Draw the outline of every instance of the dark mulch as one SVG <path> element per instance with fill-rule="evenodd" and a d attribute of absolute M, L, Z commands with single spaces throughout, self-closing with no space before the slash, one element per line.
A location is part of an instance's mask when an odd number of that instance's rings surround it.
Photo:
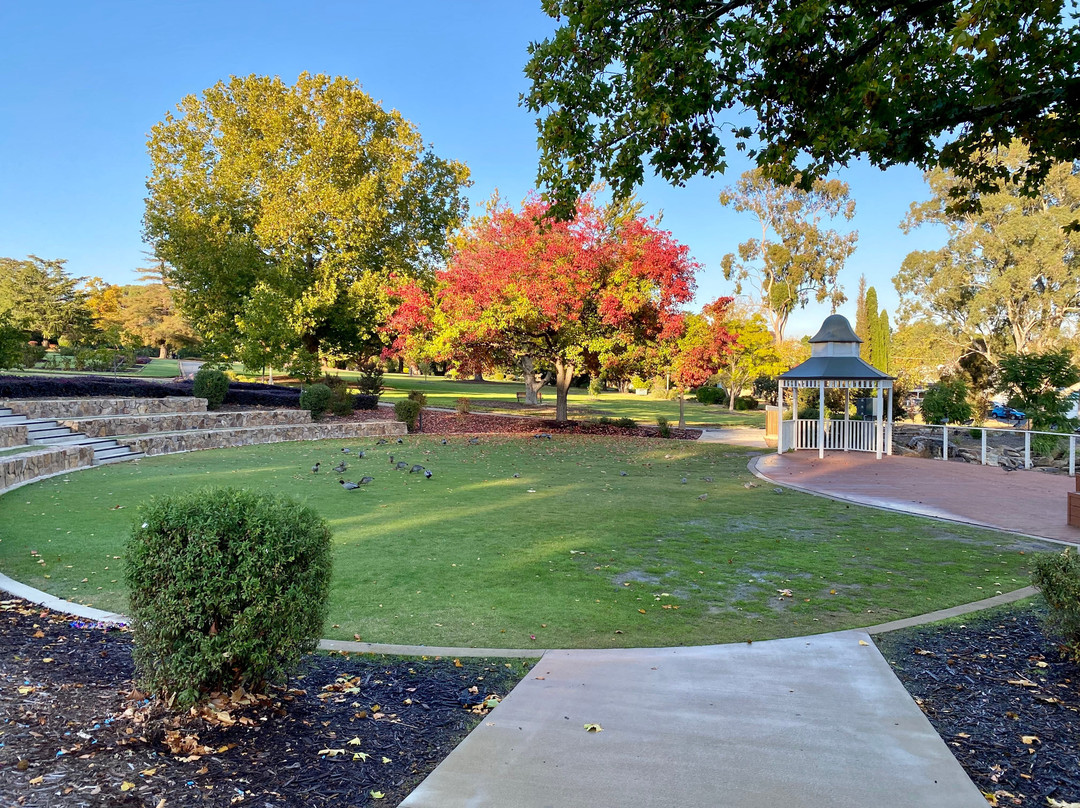
<path fill-rule="evenodd" d="M 81 627 L 72 618 L 44 611 L 17 599 L 0 603 L 0 806 L 232 806 L 396 806 L 465 736 L 486 710 L 483 703 L 489 696 L 504 696 L 527 670 L 521 660 L 430 659 L 313 655 L 290 681 L 259 701 L 240 692 L 221 697 L 200 713 L 172 714 L 133 689 L 130 632 Z"/>
<path fill-rule="evenodd" d="M 558 422 L 554 420 L 531 417 L 506 416 L 472 413 L 465 415 L 438 410 L 423 409 L 420 432 L 436 434 L 481 434 L 496 433 L 519 434 L 535 434 L 539 433 L 626 437 L 660 437 L 656 426 L 640 426 L 631 428 L 585 421 Z M 394 420 L 393 408 L 380 407 L 373 411 L 359 411 L 347 420 Z M 671 438 L 697 439 L 702 431 L 698 429 L 680 429 L 671 427 Z"/>
<path fill-rule="evenodd" d="M 957 623 L 891 633 L 877 638 L 879 646 L 910 693 L 992 806 L 1047 806 L 1080 804 L 1080 667 L 1068 660 L 1042 629 L 1042 616 L 1036 608 L 1012 608 Z"/>

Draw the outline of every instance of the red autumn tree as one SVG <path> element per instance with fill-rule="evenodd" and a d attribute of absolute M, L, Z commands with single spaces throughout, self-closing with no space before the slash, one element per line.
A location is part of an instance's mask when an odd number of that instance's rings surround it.
<path fill-rule="evenodd" d="M 398 334 L 394 351 L 414 350 L 421 343 L 439 359 L 476 362 L 478 357 L 508 358 L 521 366 L 529 383 L 538 364 L 553 368 L 557 395 L 556 419 L 567 420 L 567 395 L 573 375 L 584 371 L 597 372 L 606 358 L 632 345 L 670 339 L 680 332 L 683 320 L 678 307 L 692 298 L 697 265 L 685 247 L 644 217 L 615 215 L 583 199 L 574 218 L 563 222 L 550 218 L 546 203 L 530 198 L 520 211 L 498 206 L 479 219 L 464 233 L 447 268 L 437 274 L 435 291 L 425 296 L 414 284 L 393 292 L 402 303 L 389 324 Z"/>
<path fill-rule="evenodd" d="M 680 394 L 680 427 L 684 427 L 683 406 L 683 395 L 687 390 L 706 384 L 713 375 L 717 373 L 737 342 L 736 336 L 731 333 L 725 325 L 732 301 L 732 297 L 721 297 L 703 307 L 701 315 L 691 315 L 686 318 L 685 329 L 673 346 L 672 375 Z"/>

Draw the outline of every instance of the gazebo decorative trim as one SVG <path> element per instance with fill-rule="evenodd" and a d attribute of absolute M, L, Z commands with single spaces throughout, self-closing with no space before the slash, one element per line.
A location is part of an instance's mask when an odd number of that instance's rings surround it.
<path fill-rule="evenodd" d="M 817 334 L 811 338 L 812 357 L 778 377 L 779 428 L 777 451 L 818 448 L 819 457 L 823 457 L 825 448 L 846 451 L 874 451 L 878 459 L 884 454 L 892 455 L 892 389 L 895 378 L 872 366 L 859 357 L 859 346 L 862 341 L 854 332 L 846 318 L 840 315 L 830 315 L 823 323 Z M 875 417 L 871 430 L 869 421 L 852 422 L 850 418 L 850 395 L 852 389 L 867 389 L 875 391 Z M 825 417 L 825 389 L 844 389 L 845 404 L 843 421 L 827 421 Z M 798 389 L 818 388 L 818 419 L 798 419 Z M 792 389 L 792 419 L 784 421 L 785 389 Z M 886 420 L 883 393 L 889 389 Z"/>

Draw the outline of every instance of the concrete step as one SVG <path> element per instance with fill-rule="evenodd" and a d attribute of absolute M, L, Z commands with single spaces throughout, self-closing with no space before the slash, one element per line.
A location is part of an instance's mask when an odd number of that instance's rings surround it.
<path fill-rule="evenodd" d="M 0 414 L 0 426 L 4 426 L 16 424 L 26 424 L 29 420 L 26 416 L 13 414 Z"/>
<path fill-rule="evenodd" d="M 108 450 L 102 453 L 95 452 L 93 465 L 96 466 L 133 460 L 137 460 L 145 456 L 143 452 L 136 452 L 127 447 L 119 447 L 115 450 Z M 122 453 L 118 453 L 121 449 L 126 450 Z"/>

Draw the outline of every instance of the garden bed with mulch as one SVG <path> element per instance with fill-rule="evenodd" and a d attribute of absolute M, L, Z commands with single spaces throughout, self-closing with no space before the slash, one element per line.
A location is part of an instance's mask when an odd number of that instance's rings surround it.
<path fill-rule="evenodd" d="M 923 627 L 879 636 L 875 639 L 896 673 L 991 806 L 1016 806 L 1072 808 L 1080 802 L 1080 667 L 1062 654 L 1059 645 L 1045 635 L 1038 607 L 1013 607 L 949 624 Z"/>
<path fill-rule="evenodd" d="M 133 687 L 130 632 L 96 626 L 13 599 L 0 603 L 0 806 L 148 806 L 158 808 L 185 806 L 395 806 L 447 755 L 528 670 L 522 660 L 493 660 L 312 655 L 288 683 L 257 699 L 241 691 L 221 696 L 199 711 L 171 714 Z"/>
<path fill-rule="evenodd" d="M 553 420 L 529 417 L 494 415 L 472 413 L 463 415 L 442 410 L 423 409 L 420 431 L 427 434 L 482 434 L 495 433 L 518 434 L 534 434 L 541 433 L 603 436 L 660 438 L 658 427 L 654 426 L 623 427 L 612 424 L 601 424 L 585 420 L 561 422 Z M 366 420 L 395 419 L 393 408 L 379 406 L 375 411 L 358 411 L 346 420 Z M 670 438 L 695 440 L 701 435 L 701 429 L 680 429 L 674 427 L 670 428 Z"/>

